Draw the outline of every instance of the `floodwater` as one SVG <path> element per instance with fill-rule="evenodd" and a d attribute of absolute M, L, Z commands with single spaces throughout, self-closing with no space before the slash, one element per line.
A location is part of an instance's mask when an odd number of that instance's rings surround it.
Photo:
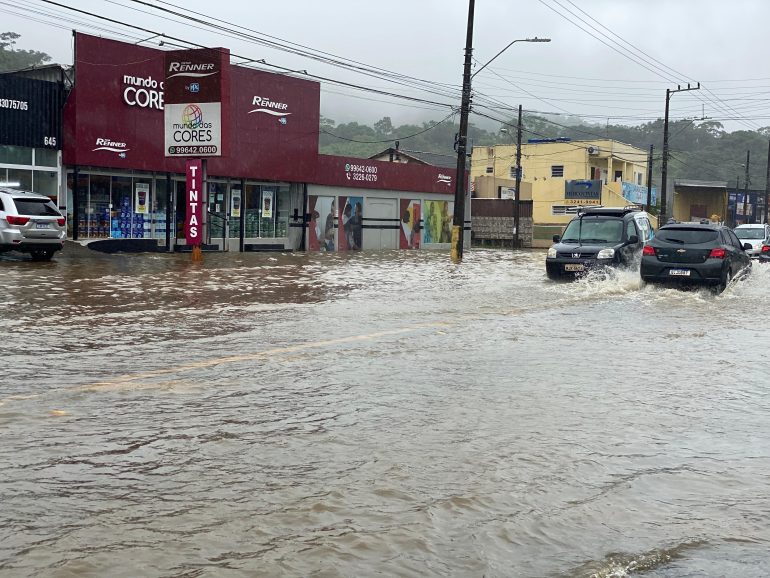
<path fill-rule="evenodd" d="M 192 264 L 186 255 L 99 255 L 82 249 L 43 263 L 0 257 L 0 576 L 93 577 L 453 576 L 466 577 L 764 577 L 770 575 L 770 376 L 767 299 L 770 271 L 760 265 L 722 294 L 643 287 L 633 271 L 561 284 L 544 279 L 544 252 L 471 250 L 460 267 L 451 265 L 447 253 L 395 252 L 372 254 L 206 254 L 204 264 Z"/>

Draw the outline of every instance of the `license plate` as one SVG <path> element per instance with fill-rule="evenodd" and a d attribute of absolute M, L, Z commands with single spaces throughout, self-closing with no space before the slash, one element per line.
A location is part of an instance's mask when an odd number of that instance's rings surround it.
<path fill-rule="evenodd" d="M 36 229 L 48 229 L 50 228 L 50 224 L 46 222 L 39 222 L 37 223 L 36 224 Z"/>
<path fill-rule="evenodd" d="M 564 270 L 570 272 L 574 272 L 582 271 L 586 270 L 584 264 L 565 264 L 564 266 Z"/>
<path fill-rule="evenodd" d="M 670 269 L 669 271 L 669 275 L 674 276 L 690 276 L 690 270 L 688 269 Z"/>

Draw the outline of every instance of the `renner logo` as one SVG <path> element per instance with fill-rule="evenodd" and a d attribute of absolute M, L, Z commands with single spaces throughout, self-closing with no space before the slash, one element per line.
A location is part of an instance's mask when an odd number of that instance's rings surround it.
<path fill-rule="evenodd" d="M 248 112 L 248 114 L 257 113 L 263 113 L 279 117 L 284 117 L 291 114 L 290 112 L 281 112 L 287 110 L 289 104 L 271 101 L 269 98 L 258 96 L 253 96 L 252 106 L 258 107 Z"/>
<path fill-rule="evenodd" d="M 439 174 L 438 177 L 437 182 L 442 183 L 449 185 L 451 184 L 451 176 L 446 175 L 442 174 Z"/>
<path fill-rule="evenodd" d="M 120 142 L 111 141 L 110 139 L 100 138 L 96 138 L 96 148 L 92 149 L 92 152 L 99 151 L 101 150 L 119 153 L 124 153 L 130 151 L 126 147 L 126 143 Z"/>
<path fill-rule="evenodd" d="M 197 78 L 209 76 L 217 73 L 215 69 L 215 64 L 209 63 L 194 64 L 189 62 L 171 62 L 169 65 L 168 72 L 175 74 L 170 74 L 166 77 L 171 78 L 178 76 L 181 76 Z"/>

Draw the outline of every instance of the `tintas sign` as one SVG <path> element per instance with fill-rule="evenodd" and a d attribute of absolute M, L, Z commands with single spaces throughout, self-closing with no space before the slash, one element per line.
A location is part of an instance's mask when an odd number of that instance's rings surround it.
<path fill-rule="evenodd" d="M 223 102 L 227 102 L 228 91 L 229 51 L 217 48 L 206 48 L 166 52 L 164 92 L 165 153 L 167 157 L 187 157 L 222 156 L 226 132 L 227 110 L 223 111 Z"/>

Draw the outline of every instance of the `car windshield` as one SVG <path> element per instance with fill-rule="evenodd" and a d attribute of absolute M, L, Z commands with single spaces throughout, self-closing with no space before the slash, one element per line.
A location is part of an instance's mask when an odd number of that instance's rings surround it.
<path fill-rule="evenodd" d="M 659 230 L 655 238 L 660 241 L 676 244 L 700 244 L 712 242 L 716 240 L 718 236 L 718 231 L 710 229 L 688 228 L 664 228 Z"/>
<path fill-rule="evenodd" d="M 764 228 L 737 228 L 733 231 L 739 239 L 752 239 L 757 240 L 765 238 L 765 232 Z"/>
<path fill-rule="evenodd" d="M 572 220 L 565 230 L 562 238 L 562 242 L 567 243 L 610 243 L 615 244 L 620 242 L 622 238 L 623 228 L 623 219 L 600 217 L 586 216 L 581 218 Z"/>
<path fill-rule="evenodd" d="M 55 216 L 60 217 L 61 215 L 53 202 L 45 199 L 27 199 L 13 198 L 19 215 L 32 216 Z"/>

